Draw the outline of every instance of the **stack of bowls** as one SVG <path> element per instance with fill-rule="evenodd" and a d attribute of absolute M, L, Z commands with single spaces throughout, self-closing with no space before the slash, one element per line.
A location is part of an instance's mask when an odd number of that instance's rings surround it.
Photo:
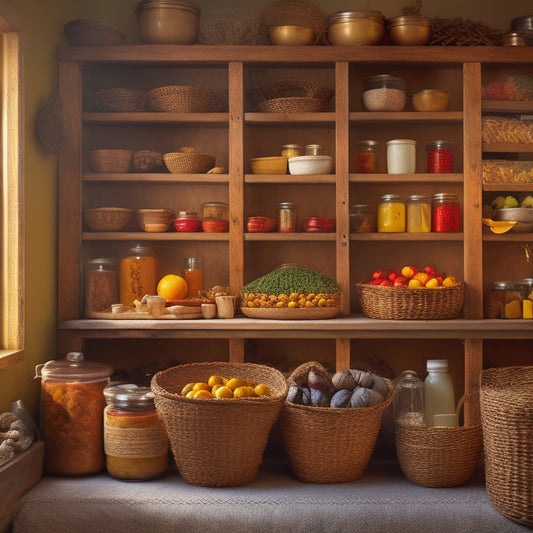
<path fill-rule="evenodd" d="M 526 45 L 531 46 L 533 45 L 533 15 L 529 16 L 523 16 L 512 19 L 511 24 L 511 31 L 517 34 L 523 38 Z"/>
<path fill-rule="evenodd" d="M 389 31 L 389 35 L 392 43 L 396 45 L 429 45 L 432 35 L 432 29 L 430 21 L 426 17 L 417 15 L 410 15 L 406 16 L 400 16 L 391 18 L 388 22 Z"/>

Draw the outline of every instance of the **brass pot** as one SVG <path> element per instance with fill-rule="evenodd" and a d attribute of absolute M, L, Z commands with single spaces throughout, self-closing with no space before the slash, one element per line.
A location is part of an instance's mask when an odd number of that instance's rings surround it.
<path fill-rule="evenodd" d="M 312 45 L 316 43 L 316 33 L 314 29 L 309 27 L 294 25 L 286 25 L 284 26 L 276 26 L 269 31 L 269 40 L 274 45 Z"/>
<path fill-rule="evenodd" d="M 426 17 L 414 15 L 410 16 L 400 16 L 391 18 L 388 22 L 389 31 L 389 35 L 392 43 L 396 45 L 428 45 L 432 36 L 432 30 L 430 21 Z"/>
<path fill-rule="evenodd" d="M 327 38 L 331 45 L 378 45 L 382 40 L 385 33 L 385 24 L 383 15 L 378 11 L 345 11 L 338 12 L 330 16 L 328 22 L 328 31 Z"/>

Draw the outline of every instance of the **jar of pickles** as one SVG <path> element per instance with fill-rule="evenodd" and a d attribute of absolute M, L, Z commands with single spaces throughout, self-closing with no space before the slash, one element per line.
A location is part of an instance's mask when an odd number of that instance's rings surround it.
<path fill-rule="evenodd" d="M 212 219 L 228 221 L 229 219 L 229 207 L 227 203 L 223 202 L 209 202 L 203 204 L 202 215 L 202 219 Z"/>
<path fill-rule="evenodd" d="M 432 231 L 437 232 L 459 232 L 461 227 L 461 210 L 457 194 L 441 193 L 432 194 Z"/>
<path fill-rule="evenodd" d="M 104 410 L 104 447 L 107 471 L 113 477 L 125 480 L 144 480 L 153 479 L 162 475 L 168 468 L 168 440 L 166 430 L 162 421 L 158 416 L 154 402 L 154 393 L 147 387 L 139 387 L 133 384 L 122 384 L 104 388 L 104 394 L 107 405 Z"/>
<path fill-rule="evenodd" d="M 377 211 L 377 232 L 404 232 L 406 228 L 406 214 L 405 205 L 401 200 L 400 196 L 395 194 L 384 194 L 381 198 Z"/>
<path fill-rule="evenodd" d="M 452 172 L 453 168 L 454 153 L 455 147 L 451 142 L 440 140 L 438 140 L 426 145 L 427 159 L 427 173 L 448 173 Z"/>
<path fill-rule="evenodd" d="M 103 257 L 99 257 L 88 261 L 85 273 L 85 315 L 90 317 L 94 313 L 105 311 L 113 304 L 117 303 L 119 298 L 117 266 L 115 258 Z"/>
<path fill-rule="evenodd" d="M 373 173 L 377 172 L 378 162 L 378 143 L 373 140 L 364 140 L 357 143 L 355 150 L 354 171 L 356 173 Z"/>
<path fill-rule="evenodd" d="M 144 244 L 135 244 L 127 250 L 120 263 L 119 280 L 119 299 L 121 304 L 128 306 L 133 306 L 135 300 L 141 300 L 144 295 L 149 294 L 153 295 L 156 294 L 156 289 L 159 278 L 159 262 L 152 248 Z"/>
<path fill-rule="evenodd" d="M 431 206 L 428 197 L 424 195 L 412 195 L 407 198 L 406 205 L 406 231 L 412 233 L 423 233 L 431 231 Z"/>
<path fill-rule="evenodd" d="M 492 288 L 488 295 L 487 302 L 485 309 L 485 317 L 489 318 L 522 319 L 522 301 L 524 296 L 522 284 L 512 281 L 497 281 L 493 283 Z"/>

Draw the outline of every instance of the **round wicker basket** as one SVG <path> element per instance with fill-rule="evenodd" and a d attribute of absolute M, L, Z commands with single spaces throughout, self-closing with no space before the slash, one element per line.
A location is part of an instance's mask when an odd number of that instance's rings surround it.
<path fill-rule="evenodd" d="M 101 149 L 90 151 L 88 154 L 89 163 L 94 172 L 101 173 L 124 173 L 130 170 L 133 153 L 131 150 L 113 149 Z"/>
<path fill-rule="evenodd" d="M 205 173 L 215 166 L 215 157 L 210 155 L 196 152 L 171 152 L 163 155 L 163 159 L 166 166 L 170 173 L 179 174 L 194 174 Z"/>
<path fill-rule="evenodd" d="M 206 88 L 184 85 L 171 85 L 155 88 L 147 92 L 145 96 L 145 107 L 148 111 L 165 112 L 212 112 L 220 110 L 221 106 L 221 92 Z"/>
<path fill-rule="evenodd" d="M 64 34 L 68 43 L 72 46 L 104 46 L 119 45 L 124 43 L 126 39 L 125 33 L 118 27 L 112 23 L 106 20 L 82 18 L 70 21 L 64 25 Z"/>
<path fill-rule="evenodd" d="M 96 111 L 105 112 L 137 112 L 142 110 L 143 104 L 143 92 L 139 90 L 128 88 L 110 88 L 98 90 L 94 93 L 93 100 L 91 107 Z"/>
<path fill-rule="evenodd" d="M 86 227 L 93 231 L 122 231 L 129 223 L 133 216 L 133 211 L 129 209 L 117 207 L 101 207 L 97 208 L 88 208 L 83 210 L 83 217 Z"/>

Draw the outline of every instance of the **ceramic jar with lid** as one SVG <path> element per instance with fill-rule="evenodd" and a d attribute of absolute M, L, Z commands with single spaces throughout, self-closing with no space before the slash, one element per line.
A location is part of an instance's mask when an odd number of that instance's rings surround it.
<path fill-rule="evenodd" d="M 372 77 L 365 80 L 363 85 L 362 102 L 365 109 L 369 111 L 401 111 L 405 108 L 406 102 L 406 86 L 404 80 L 398 77 L 386 74 L 381 74 Z"/>
<path fill-rule="evenodd" d="M 111 366 L 100 362 L 85 361 L 82 352 L 71 352 L 63 359 L 50 361 L 36 367 L 36 377 L 41 377 L 40 421 L 42 436 L 46 446 L 44 466 L 47 472 L 54 475 L 72 476 L 93 474 L 103 470 L 105 463 L 103 440 L 103 411 L 105 407 L 104 389 L 108 384 L 113 370 Z"/>
<path fill-rule="evenodd" d="M 411 174 L 416 172 L 416 141 L 409 139 L 394 139 L 387 142 L 387 172 L 390 174 Z"/>

